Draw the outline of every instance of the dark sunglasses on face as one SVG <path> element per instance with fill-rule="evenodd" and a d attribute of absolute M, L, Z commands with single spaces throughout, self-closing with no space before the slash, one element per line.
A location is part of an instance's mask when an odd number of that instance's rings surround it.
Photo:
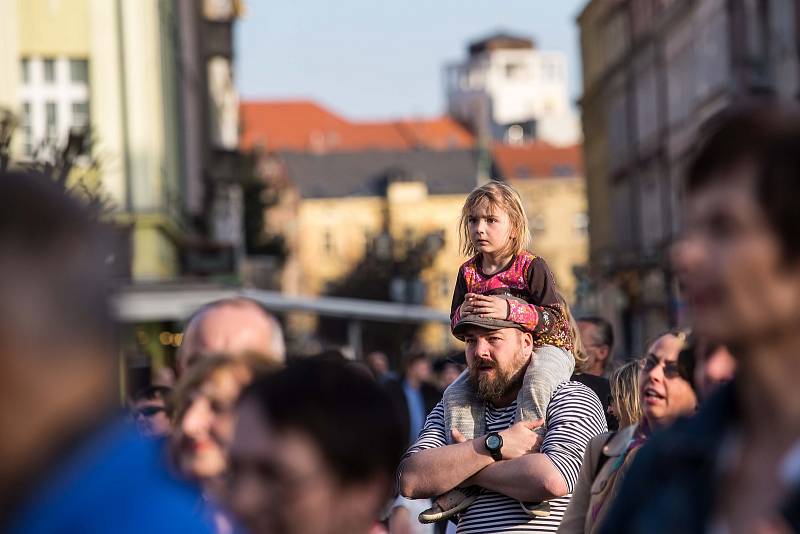
<path fill-rule="evenodd" d="M 154 416 L 159 413 L 165 411 L 164 407 L 152 406 L 148 406 L 137 410 L 133 410 L 132 414 L 135 417 L 143 416 L 146 417 L 150 417 Z"/>
<path fill-rule="evenodd" d="M 655 355 L 651 354 L 639 360 L 639 368 L 646 372 L 650 372 L 659 365 L 663 364 L 663 371 L 665 378 L 672 379 L 680 377 L 680 368 L 677 361 L 660 361 Z"/>

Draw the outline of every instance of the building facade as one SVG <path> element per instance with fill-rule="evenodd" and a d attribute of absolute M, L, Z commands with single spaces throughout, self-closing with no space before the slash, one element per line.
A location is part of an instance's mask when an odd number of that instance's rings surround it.
<path fill-rule="evenodd" d="M 580 133 L 579 121 L 570 104 L 568 93 L 566 59 L 562 52 L 538 50 L 531 39 L 504 34 L 497 34 L 470 44 L 468 58 L 463 62 L 446 66 L 444 72 L 445 87 L 449 114 L 469 126 L 477 136 L 503 143 L 521 143 L 537 139 L 553 144 L 567 146 L 579 143 Z"/>
<path fill-rule="evenodd" d="M 591 0 L 577 18 L 580 27 L 584 86 L 581 101 L 590 222 L 591 290 L 583 294 L 582 306 L 613 319 L 621 336 L 625 355 L 638 355 L 647 339 L 682 320 L 683 310 L 669 264 L 669 247 L 680 230 L 681 181 L 702 123 L 726 108 L 745 99 L 768 96 L 792 100 L 798 95 L 797 6 L 794 0 Z"/>

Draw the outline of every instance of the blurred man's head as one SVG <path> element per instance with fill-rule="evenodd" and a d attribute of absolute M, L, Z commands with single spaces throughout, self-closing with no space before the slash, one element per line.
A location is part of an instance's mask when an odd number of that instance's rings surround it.
<path fill-rule="evenodd" d="M 94 426 L 113 409 L 116 391 L 115 328 L 108 306 L 109 279 L 106 267 L 109 254 L 100 229 L 77 201 L 70 197 L 50 179 L 42 176 L 7 173 L 0 175 L 0 436 L 0 514 L 8 493 L 21 491 L 20 478 L 51 456 L 57 455 L 64 442 Z"/>
<path fill-rule="evenodd" d="M 168 435 L 171 429 L 167 403 L 172 389 L 164 386 L 152 385 L 138 391 L 132 398 L 130 404 L 131 413 L 140 432 L 146 437 L 160 437 Z"/>
<path fill-rule="evenodd" d="M 588 360 L 586 364 L 585 373 L 599 376 L 603 376 L 613 353 L 613 330 L 611 324 L 606 320 L 600 317 L 589 316 L 578 319 L 577 322 L 585 352 L 588 356 Z"/>
<path fill-rule="evenodd" d="M 695 386 L 701 398 L 705 399 L 721 385 L 733 379 L 736 371 L 737 362 L 726 346 L 718 343 L 708 342 L 701 342 L 697 344 L 696 355 L 696 365 L 694 375 Z"/>
<path fill-rule="evenodd" d="M 205 306 L 196 312 L 187 323 L 178 353 L 178 366 L 180 375 L 195 361 L 204 354 L 225 354 L 233 357 L 246 353 L 262 354 L 267 359 L 276 363 L 284 363 L 286 358 L 283 334 L 279 322 L 256 302 L 246 298 L 232 298 L 215 302 Z"/>
<path fill-rule="evenodd" d="M 694 329 L 703 337 L 716 340 L 731 347 L 736 356 L 750 351 L 737 351 L 737 346 L 759 347 L 795 334 L 800 323 L 800 211 L 797 204 L 800 193 L 800 119 L 795 110 L 772 107 L 762 107 L 729 113 L 710 130 L 711 134 L 700 147 L 687 175 L 684 235 L 674 249 L 673 261 L 689 305 Z"/>
<path fill-rule="evenodd" d="M 436 377 L 436 384 L 439 390 L 443 392 L 446 388 L 456 380 L 463 370 L 465 366 L 459 363 L 453 358 L 440 358 L 433 363 L 433 370 Z M 459 355 L 462 359 L 464 358 L 463 353 Z"/>
<path fill-rule="evenodd" d="M 431 364 L 425 354 L 419 353 L 413 353 L 406 357 L 404 364 L 404 376 L 405 380 L 413 384 L 418 385 L 423 382 L 426 382 L 430 379 L 432 371 Z"/>
<path fill-rule="evenodd" d="M 366 355 L 365 361 L 376 380 L 380 380 L 391 371 L 388 359 L 385 353 L 378 351 L 373 351 Z"/>
<path fill-rule="evenodd" d="M 285 369 L 257 381 L 245 390 L 239 404 L 235 435 L 230 450 L 229 496 L 231 508 L 252 534 L 298 534 L 307 533 L 352 534 L 366 533 L 377 518 L 394 488 L 395 470 L 401 456 L 404 439 L 389 398 L 373 380 L 341 363 L 309 360 L 291 364 Z"/>

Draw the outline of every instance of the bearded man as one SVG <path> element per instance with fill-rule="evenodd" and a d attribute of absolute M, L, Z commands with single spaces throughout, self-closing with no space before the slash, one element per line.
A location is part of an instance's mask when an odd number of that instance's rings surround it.
<path fill-rule="evenodd" d="M 551 397 L 544 420 L 532 421 L 525 418 L 526 407 L 532 403 L 528 368 L 534 353 L 533 335 L 516 323 L 468 314 L 453 327 L 453 334 L 466 343 L 467 375 L 462 378 L 471 388 L 450 387 L 463 392 L 454 398 L 447 393 L 430 414 L 417 441 L 406 453 L 399 469 L 400 493 L 409 498 L 431 498 L 458 487 L 477 486 L 482 489 L 458 519 L 458 534 L 477 533 L 553 532 L 558 528 L 580 471 L 584 449 L 591 438 L 607 430 L 602 405 L 593 391 L 581 383 L 567 381 L 558 386 Z M 519 503 L 549 501 L 549 514 L 532 516 Z M 542 432 L 533 431 L 542 426 Z"/>

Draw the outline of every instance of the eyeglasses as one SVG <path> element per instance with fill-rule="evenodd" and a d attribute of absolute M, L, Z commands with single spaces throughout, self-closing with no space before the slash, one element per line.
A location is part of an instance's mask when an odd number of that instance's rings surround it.
<path fill-rule="evenodd" d="M 142 416 L 145 417 L 152 417 L 161 412 L 165 412 L 165 408 L 157 406 L 148 406 L 137 410 L 133 410 L 132 414 L 134 418 Z"/>
<path fill-rule="evenodd" d="M 647 356 L 639 360 L 638 365 L 640 369 L 646 372 L 650 372 L 659 365 L 663 365 L 663 371 L 665 378 L 672 379 L 680 377 L 680 368 L 677 361 L 667 361 L 659 360 L 654 354 L 650 354 Z"/>

